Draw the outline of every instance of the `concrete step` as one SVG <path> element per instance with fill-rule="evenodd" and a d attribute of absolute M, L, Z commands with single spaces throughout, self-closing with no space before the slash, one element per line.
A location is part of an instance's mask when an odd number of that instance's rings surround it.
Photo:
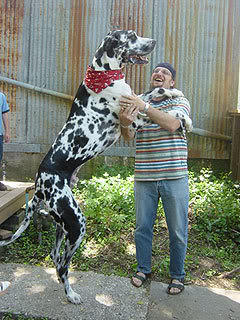
<path fill-rule="evenodd" d="M 79 305 L 74 305 L 67 302 L 62 285 L 58 283 L 54 268 L 48 268 L 19 264 L 0 264 L 0 280 L 11 281 L 11 286 L 0 298 L 0 314 L 11 312 L 15 314 L 22 314 L 32 317 L 44 317 L 55 320 L 135 320 L 240 320 L 240 291 L 228 290 L 195 286 L 186 286 L 182 294 L 174 296 L 170 296 L 166 293 L 167 285 L 161 282 L 151 281 L 146 287 L 136 288 L 131 285 L 129 278 L 113 276 L 108 276 L 91 272 L 70 271 L 70 281 L 75 291 L 80 294 L 83 299 L 83 304 Z"/>

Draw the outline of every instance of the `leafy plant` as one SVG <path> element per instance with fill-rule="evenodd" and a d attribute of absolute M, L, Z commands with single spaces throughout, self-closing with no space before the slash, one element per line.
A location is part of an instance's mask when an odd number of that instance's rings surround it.
<path fill-rule="evenodd" d="M 204 233 L 209 241 L 216 243 L 223 241 L 230 238 L 236 243 L 240 243 L 240 190 L 239 185 L 233 183 L 227 174 L 221 177 L 223 178 L 216 178 L 213 173 L 213 172 L 208 169 L 202 169 L 199 175 L 194 174 L 194 172 L 190 172 L 190 205 L 192 208 L 196 220 L 193 226 L 194 229 Z"/>
<path fill-rule="evenodd" d="M 79 183 L 79 199 L 82 204 L 84 212 L 88 220 L 94 221 L 95 228 L 94 232 L 97 237 L 101 236 L 105 237 L 107 234 L 133 227 L 135 218 L 134 211 L 133 177 L 134 176 L 130 176 L 125 179 L 118 175 L 114 177 L 105 172 L 102 177 L 93 177 L 89 180 L 84 180 Z"/>
<path fill-rule="evenodd" d="M 87 231 L 81 245 L 72 259 L 71 267 L 77 270 L 98 272 L 123 276 L 127 276 L 136 270 L 136 263 L 134 239 L 135 221 L 134 198 L 134 185 L 133 168 L 119 165 L 109 167 L 105 165 L 97 168 L 95 176 L 88 180 L 81 181 L 73 191 L 87 219 Z M 189 234 L 189 241 L 186 262 L 186 270 L 189 278 L 199 279 L 199 271 L 202 267 L 206 279 L 217 276 L 221 270 L 231 270 L 240 265 L 240 248 L 239 243 L 240 225 L 239 221 L 240 203 L 240 196 L 239 185 L 233 183 L 227 174 L 216 177 L 212 171 L 207 168 L 200 171 L 190 171 L 189 176 L 190 195 Z M 32 222 L 20 239 L 8 246 L 5 254 L 0 257 L 0 262 L 6 262 L 29 263 L 37 265 L 53 266 L 49 254 L 54 244 L 55 232 L 55 227 L 52 223 L 49 230 L 41 233 L 42 243 L 38 243 L 38 234 Z M 154 228 L 152 267 L 152 279 L 163 281 L 169 278 L 169 239 L 162 206 L 160 204 L 159 213 Z M 215 262 L 209 267 L 201 266 L 201 260 L 208 259 Z"/>

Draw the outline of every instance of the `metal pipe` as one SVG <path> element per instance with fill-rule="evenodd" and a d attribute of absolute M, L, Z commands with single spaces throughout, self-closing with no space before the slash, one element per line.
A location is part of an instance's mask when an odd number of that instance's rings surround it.
<path fill-rule="evenodd" d="M 15 80 L 0 76 L 0 81 L 13 85 L 17 86 L 30 90 L 46 94 L 60 98 L 72 101 L 74 100 L 74 97 L 69 95 L 58 92 L 51 90 L 39 87 L 32 85 L 19 81 Z"/>
<path fill-rule="evenodd" d="M 194 129 L 190 132 L 192 133 L 200 136 L 214 138 L 230 142 L 232 141 L 232 137 L 230 136 L 228 136 L 221 134 L 214 133 L 203 129 L 197 128 L 192 128 Z"/>
<path fill-rule="evenodd" d="M 46 94 L 61 98 L 72 101 L 74 100 L 74 97 L 72 96 L 61 93 L 54 91 L 48 89 L 42 88 L 25 83 L 15 80 L 0 76 L 0 80 L 9 84 L 14 85 L 25 88 L 29 90 L 30 90 Z M 227 136 L 220 134 L 213 133 L 209 131 L 198 128 L 193 128 L 192 132 L 191 133 L 205 137 L 215 138 L 218 139 L 231 142 L 232 141 L 232 137 L 231 136 Z"/>

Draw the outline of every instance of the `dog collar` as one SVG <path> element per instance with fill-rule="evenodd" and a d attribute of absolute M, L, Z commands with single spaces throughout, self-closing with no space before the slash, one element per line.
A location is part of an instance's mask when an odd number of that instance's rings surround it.
<path fill-rule="evenodd" d="M 84 81 L 86 86 L 90 89 L 94 91 L 95 93 L 99 93 L 104 89 L 108 87 L 114 80 L 119 80 L 124 78 L 124 75 L 121 70 L 116 70 L 100 71 L 96 71 L 94 70 L 89 66 L 86 73 Z"/>

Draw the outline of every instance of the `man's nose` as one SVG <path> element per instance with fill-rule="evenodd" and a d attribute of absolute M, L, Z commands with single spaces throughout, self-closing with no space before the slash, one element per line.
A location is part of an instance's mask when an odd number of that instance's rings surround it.
<path fill-rule="evenodd" d="M 159 74 L 163 75 L 163 74 L 162 70 L 158 70 L 154 73 Z"/>

